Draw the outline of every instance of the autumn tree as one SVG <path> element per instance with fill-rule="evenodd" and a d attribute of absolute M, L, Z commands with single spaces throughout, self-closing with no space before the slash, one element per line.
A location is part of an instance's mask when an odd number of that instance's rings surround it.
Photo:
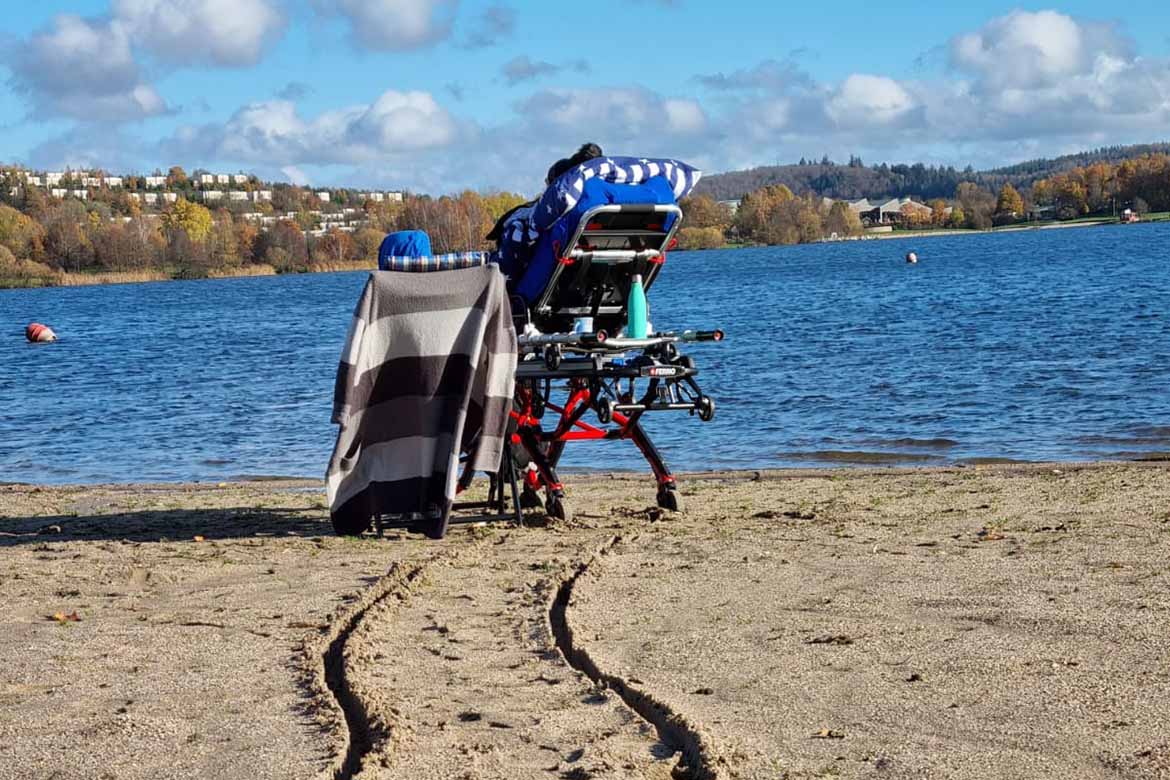
<path fill-rule="evenodd" d="M 1008 182 L 1002 186 L 998 195 L 994 216 L 996 224 L 1008 224 L 1019 220 L 1024 216 L 1025 210 L 1022 195 Z"/>
<path fill-rule="evenodd" d="M 188 201 L 184 198 L 180 198 L 162 213 L 162 220 L 164 227 L 170 234 L 180 230 L 192 241 L 196 243 L 202 243 L 209 235 L 213 226 L 213 220 L 210 211 L 201 205 Z"/>

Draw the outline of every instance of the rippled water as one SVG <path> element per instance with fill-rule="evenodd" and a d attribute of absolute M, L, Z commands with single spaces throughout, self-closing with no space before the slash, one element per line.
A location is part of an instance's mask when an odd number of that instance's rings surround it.
<path fill-rule="evenodd" d="M 1170 451 L 1170 224 L 868 242 L 673 254 L 650 299 L 656 327 L 724 327 L 726 343 L 695 346 L 704 389 L 718 401 L 717 417 L 707 425 L 685 415 L 658 414 L 648 426 L 675 469 L 881 463 L 930 463 L 991 458 L 1054 460 L 1149 457 Z M 76 482 L 209 479 L 246 475 L 321 475 L 331 448 L 330 397 L 338 355 L 364 274 L 352 273 L 25 291 L 0 291 L 0 481 Z M 628 444 L 613 442 L 570 447 L 567 463 L 584 468 L 642 468 L 637 452 Z M 34 319 L 52 324 L 62 339 L 54 345 L 24 344 L 23 326 Z M 900 261 L 911 247 L 921 256 L 917 267 Z"/>

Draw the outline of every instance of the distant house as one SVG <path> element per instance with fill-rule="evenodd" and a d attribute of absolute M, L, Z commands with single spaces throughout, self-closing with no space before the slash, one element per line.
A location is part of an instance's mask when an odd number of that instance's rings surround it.
<path fill-rule="evenodd" d="M 230 175 L 224 174 L 217 174 L 215 178 L 216 178 L 216 184 L 222 184 L 226 185 L 231 183 L 231 179 Z"/>
<path fill-rule="evenodd" d="M 391 202 L 403 202 L 403 193 L 399 191 L 387 191 L 386 194 L 386 199 Z"/>
<path fill-rule="evenodd" d="M 328 191 L 320 191 L 316 193 L 317 198 L 322 202 L 326 202 L 326 203 L 331 201 L 331 193 Z"/>
<path fill-rule="evenodd" d="M 112 188 L 117 187 L 123 187 L 123 177 L 106 177 L 104 181 L 105 185 Z"/>
<path fill-rule="evenodd" d="M 166 185 L 167 181 L 167 177 L 163 176 L 148 176 L 144 178 L 145 186 L 152 188 L 162 187 Z"/>
<path fill-rule="evenodd" d="M 51 196 L 55 198 L 61 199 L 65 198 L 68 193 L 67 189 L 59 188 L 51 188 L 50 191 Z"/>
<path fill-rule="evenodd" d="M 25 177 L 26 183 L 29 185 L 38 187 L 43 186 L 43 182 L 40 176 L 26 174 Z"/>
<path fill-rule="evenodd" d="M 90 177 L 82 177 L 82 184 L 86 187 L 90 187 L 97 188 L 102 186 L 103 180 L 101 177 Z"/>
<path fill-rule="evenodd" d="M 1052 220 L 1056 218 L 1057 208 L 1055 205 L 1035 205 L 1027 210 L 1027 219 L 1031 221 L 1039 221 Z"/>
<path fill-rule="evenodd" d="M 177 202 L 178 197 L 177 193 L 170 192 L 162 193 L 162 195 L 164 201 L 169 203 L 173 203 Z"/>
<path fill-rule="evenodd" d="M 230 191 L 228 194 L 229 200 L 235 202 L 244 201 L 248 201 L 248 193 L 244 191 Z"/>
<path fill-rule="evenodd" d="M 249 180 L 249 176 L 245 174 L 234 174 L 231 178 L 233 183 L 238 185 L 242 185 L 247 184 Z"/>
<path fill-rule="evenodd" d="M 214 174 L 200 174 L 197 179 L 197 183 L 201 185 L 214 185 L 216 182 L 216 178 Z"/>
<path fill-rule="evenodd" d="M 736 214 L 741 204 L 741 199 L 732 199 L 719 201 L 718 204 L 727 207 L 733 215 Z"/>
<path fill-rule="evenodd" d="M 82 189 L 78 189 L 76 190 L 71 190 L 70 195 L 80 200 L 88 200 L 89 191 Z"/>
<path fill-rule="evenodd" d="M 254 202 L 267 201 L 272 201 L 272 191 L 266 190 L 257 190 L 252 192 L 252 198 Z"/>
<path fill-rule="evenodd" d="M 157 204 L 159 196 L 157 193 L 147 193 L 142 196 L 143 201 L 148 204 L 153 205 Z"/>
<path fill-rule="evenodd" d="M 932 211 L 931 207 L 913 200 L 908 198 L 893 198 L 881 203 L 874 203 L 865 198 L 847 203 L 849 208 L 857 213 L 863 224 L 871 225 L 891 225 L 903 223 L 910 214 L 930 215 Z"/>
<path fill-rule="evenodd" d="M 65 174 L 61 172 L 51 172 L 45 174 L 45 186 L 52 187 L 57 187 L 64 178 Z"/>
<path fill-rule="evenodd" d="M 203 200 L 209 202 L 222 200 L 224 196 L 224 192 L 219 190 L 205 190 L 201 192 Z"/>

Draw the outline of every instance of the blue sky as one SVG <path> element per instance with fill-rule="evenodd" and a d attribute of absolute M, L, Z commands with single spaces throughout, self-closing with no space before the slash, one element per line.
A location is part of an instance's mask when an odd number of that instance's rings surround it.
<path fill-rule="evenodd" d="M 7 9 L 0 41 L 0 161 L 42 168 L 96 166 L 120 173 L 173 165 L 251 171 L 280 180 L 446 192 L 463 188 L 531 190 L 551 161 L 591 139 L 612 153 L 679 157 L 711 172 L 815 156 L 987 166 L 1107 144 L 1168 140 L 1170 124 L 1170 14 L 1162 4 L 1065 2 L 1057 6 L 884 2 L 813 4 L 632 0 L 578 6 L 505 0 L 52 0 Z"/>

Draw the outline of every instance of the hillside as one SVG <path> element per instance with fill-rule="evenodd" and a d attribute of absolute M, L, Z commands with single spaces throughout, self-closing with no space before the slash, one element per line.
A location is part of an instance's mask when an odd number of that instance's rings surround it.
<path fill-rule="evenodd" d="M 907 164 L 864 166 L 856 158 L 844 166 L 826 161 L 810 163 L 762 167 L 710 175 L 701 180 L 696 194 L 707 194 L 719 200 L 736 199 L 751 191 L 767 185 L 783 184 L 796 193 L 812 192 L 818 195 L 838 199 L 877 198 L 910 195 L 923 199 L 953 197 L 959 182 L 969 181 L 994 191 L 1007 182 L 1019 187 L 1073 168 L 1099 162 L 1113 163 L 1147 154 L 1170 152 L 1170 142 L 1138 145 L 1106 147 L 1050 159 L 1037 159 L 984 171 L 928 166 L 919 163 Z"/>

